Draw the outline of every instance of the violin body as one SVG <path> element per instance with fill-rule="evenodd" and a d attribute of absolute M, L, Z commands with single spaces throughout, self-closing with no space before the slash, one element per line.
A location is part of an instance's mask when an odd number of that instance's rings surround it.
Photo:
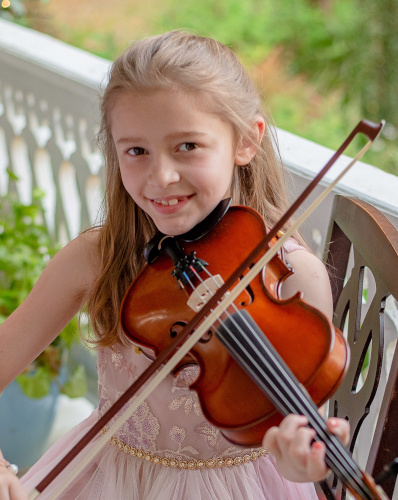
<path fill-rule="evenodd" d="M 280 300 L 278 296 L 282 282 L 293 272 L 275 255 L 261 274 L 257 276 L 235 302 L 236 308 L 246 310 L 268 338 L 312 399 L 318 406 L 323 404 L 337 388 L 345 372 L 349 356 L 348 348 L 342 335 L 319 311 L 306 303 L 299 293 L 287 300 Z M 176 368 L 174 374 L 190 363 L 200 367 L 199 376 L 191 388 L 197 392 L 203 412 L 208 421 L 220 429 L 225 437 L 232 442 L 243 446 L 260 445 L 267 428 L 278 424 L 283 417 L 219 341 L 215 327 L 208 331 Z M 121 323 L 126 336 L 152 358 L 164 349 L 195 314 L 188 304 L 190 293 L 186 287 L 180 289 L 176 280 L 172 275 L 174 268 L 172 260 L 166 254 L 160 254 L 156 260 L 143 268 L 126 293 L 121 310 Z M 197 256 L 208 263 L 207 271 L 214 275 L 219 275 L 225 280 L 238 265 L 265 236 L 266 230 L 263 220 L 254 210 L 243 207 L 231 207 L 217 225 L 205 236 L 198 241 L 190 242 L 178 241 L 184 253 L 196 252 Z"/>

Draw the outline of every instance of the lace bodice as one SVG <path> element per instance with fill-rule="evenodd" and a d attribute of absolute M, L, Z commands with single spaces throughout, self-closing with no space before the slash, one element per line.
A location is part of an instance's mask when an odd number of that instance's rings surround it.
<path fill-rule="evenodd" d="M 206 421 L 202 413 L 196 393 L 188 388 L 198 376 L 198 366 L 185 367 L 176 377 L 167 376 L 156 389 L 127 422 L 121 426 L 115 437 L 129 446 L 167 458 L 176 458 L 180 460 L 203 459 L 240 455 L 247 452 L 240 447 L 234 446 L 224 438 L 219 430 Z M 100 417 L 114 403 L 151 362 L 134 348 L 117 345 L 113 349 L 107 348 L 100 350 L 98 357 L 99 392 L 100 399 L 99 410 Z"/>

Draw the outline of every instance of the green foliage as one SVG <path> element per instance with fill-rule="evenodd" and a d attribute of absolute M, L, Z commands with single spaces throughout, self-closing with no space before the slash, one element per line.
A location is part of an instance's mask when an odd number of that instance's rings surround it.
<path fill-rule="evenodd" d="M 87 390 L 85 369 L 82 365 L 78 365 L 70 376 L 68 380 L 61 389 L 62 393 L 67 395 L 72 398 L 76 397 L 80 397 L 85 394 Z"/>
<path fill-rule="evenodd" d="M 197 33 L 213 37 L 238 52 L 245 58 L 252 62 L 259 62 L 271 48 L 269 36 L 265 35 L 272 29 L 272 21 L 269 15 L 271 2 L 262 0 L 217 0 L 203 0 L 199 2 L 181 2 L 177 0 L 169 0 L 169 7 L 165 15 L 159 19 L 159 31 L 183 28 L 192 30 Z"/>
<path fill-rule="evenodd" d="M 106 31 L 104 32 L 99 31 L 91 33 L 89 37 L 87 31 L 69 26 L 64 27 L 65 35 L 71 45 L 81 48 L 89 52 L 109 60 L 113 60 L 118 55 L 121 50 L 117 45 L 115 38 L 115 33 Z"/>
<path fill-rule="evenodd" d="M 384 170 L 398 174 L 398 149 L 395 140 L 398 134 L 398 105 L 397 92 L 398 68 L 394 62 L 398 57 L 398 31 L 395 26 L 398 13 L 398 0 L 382 0 L 378 2 L 353 0 L 330 0 L 328 9 L 322 9 L 315 3 L 304 0 L 298 0 L 294 2 L 281 1 L 274 11 L 273 17 L 282 28 L 274 32 L 272 43 L 282 45 L 292 73 L 304 75 L 312 81 L 323 94 L 340 93 L 339 106 L 331 112 L 343 121 L 351 120 L 354 125 L 361 117 L 377 121 L 385 119 L 389 125 L 384 131 L 376 149 L 377 153 L 370 154 L 366 159 L 371 163 L 382 164 Z"/>
<path fill-rule="evenodd" d="M 57 250 L 44 227 L 38 220 L 40 213 L 39 201 L 42 194 L 35 190 L 33 204 L 25 205 L 19 202 L 14 192 L 0 198 L 0 282 L 1 286 L 0 303 L 0 320 L 3 320 L 13 312 L 28 294 L 41 272 L 45 264 Z"/>
<path fill-rule="evenodd" d="M 54 244 L 46 228 L 42 223 L 42 212 L 41 203 L 42 193 L 38 190 L 34 190 L 32 204 L 26 205 L 20 202 L 15 192 L 11 192 L 4 196 L 0 197 L 0 322 L 2 322 L 23 302 L 43 270 L 47 261 L 56 253 L 58 246 Z M 53 381 L 61 385 L 61 391 L 73 397 L 82 396 L 86 393 L 86 386 L 84 374 L 82 367 L 78 367 L 78 372 L 69 377 L 60 375 L 71 344 L 79 340 L 77 317 L 74 318 L 54 341 L 22 374 L 18 376 L 17 380 L 25 394 L 30 397 L 39 398 L 47 395 Z M 12 173 L 9 173 L 11 183 L 16 180 Z"/>
<path fill-rule="evenodd" d="M 33 373 L 23 373 L 16 378 L 21 388 L 25 395 L 31 398 L 41 398 L 47 395 L 50 391 L 53 378 L 50 372 L 46 368 L 42 366 L 38 366 Z"/>

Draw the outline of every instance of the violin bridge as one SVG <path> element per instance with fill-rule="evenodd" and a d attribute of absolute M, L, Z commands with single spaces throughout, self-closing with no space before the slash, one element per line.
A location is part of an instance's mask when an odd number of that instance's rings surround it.
<path fill-rule="evenodd" d="M 209 278 L 208 278 L 198 285 L 192 293 L 188 299 L 187 304 L 193 311 L 198 312 L 218 290 L 222 286 L 224 281 L 220 275 L 215 275 Z"/>

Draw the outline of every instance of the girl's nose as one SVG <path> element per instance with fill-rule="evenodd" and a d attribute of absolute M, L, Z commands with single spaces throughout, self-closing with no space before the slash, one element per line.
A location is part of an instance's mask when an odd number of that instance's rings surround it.
<path fill-rule="evenodd" d="M 162 188 L 166 187 L 170 184 L 176 183 L 180 180 L 180 176 L 177 167 L 171 159 L 161 156 L 154 159 L 150 167 L 148 180 L 150 184 L 155 185 Z"/>

